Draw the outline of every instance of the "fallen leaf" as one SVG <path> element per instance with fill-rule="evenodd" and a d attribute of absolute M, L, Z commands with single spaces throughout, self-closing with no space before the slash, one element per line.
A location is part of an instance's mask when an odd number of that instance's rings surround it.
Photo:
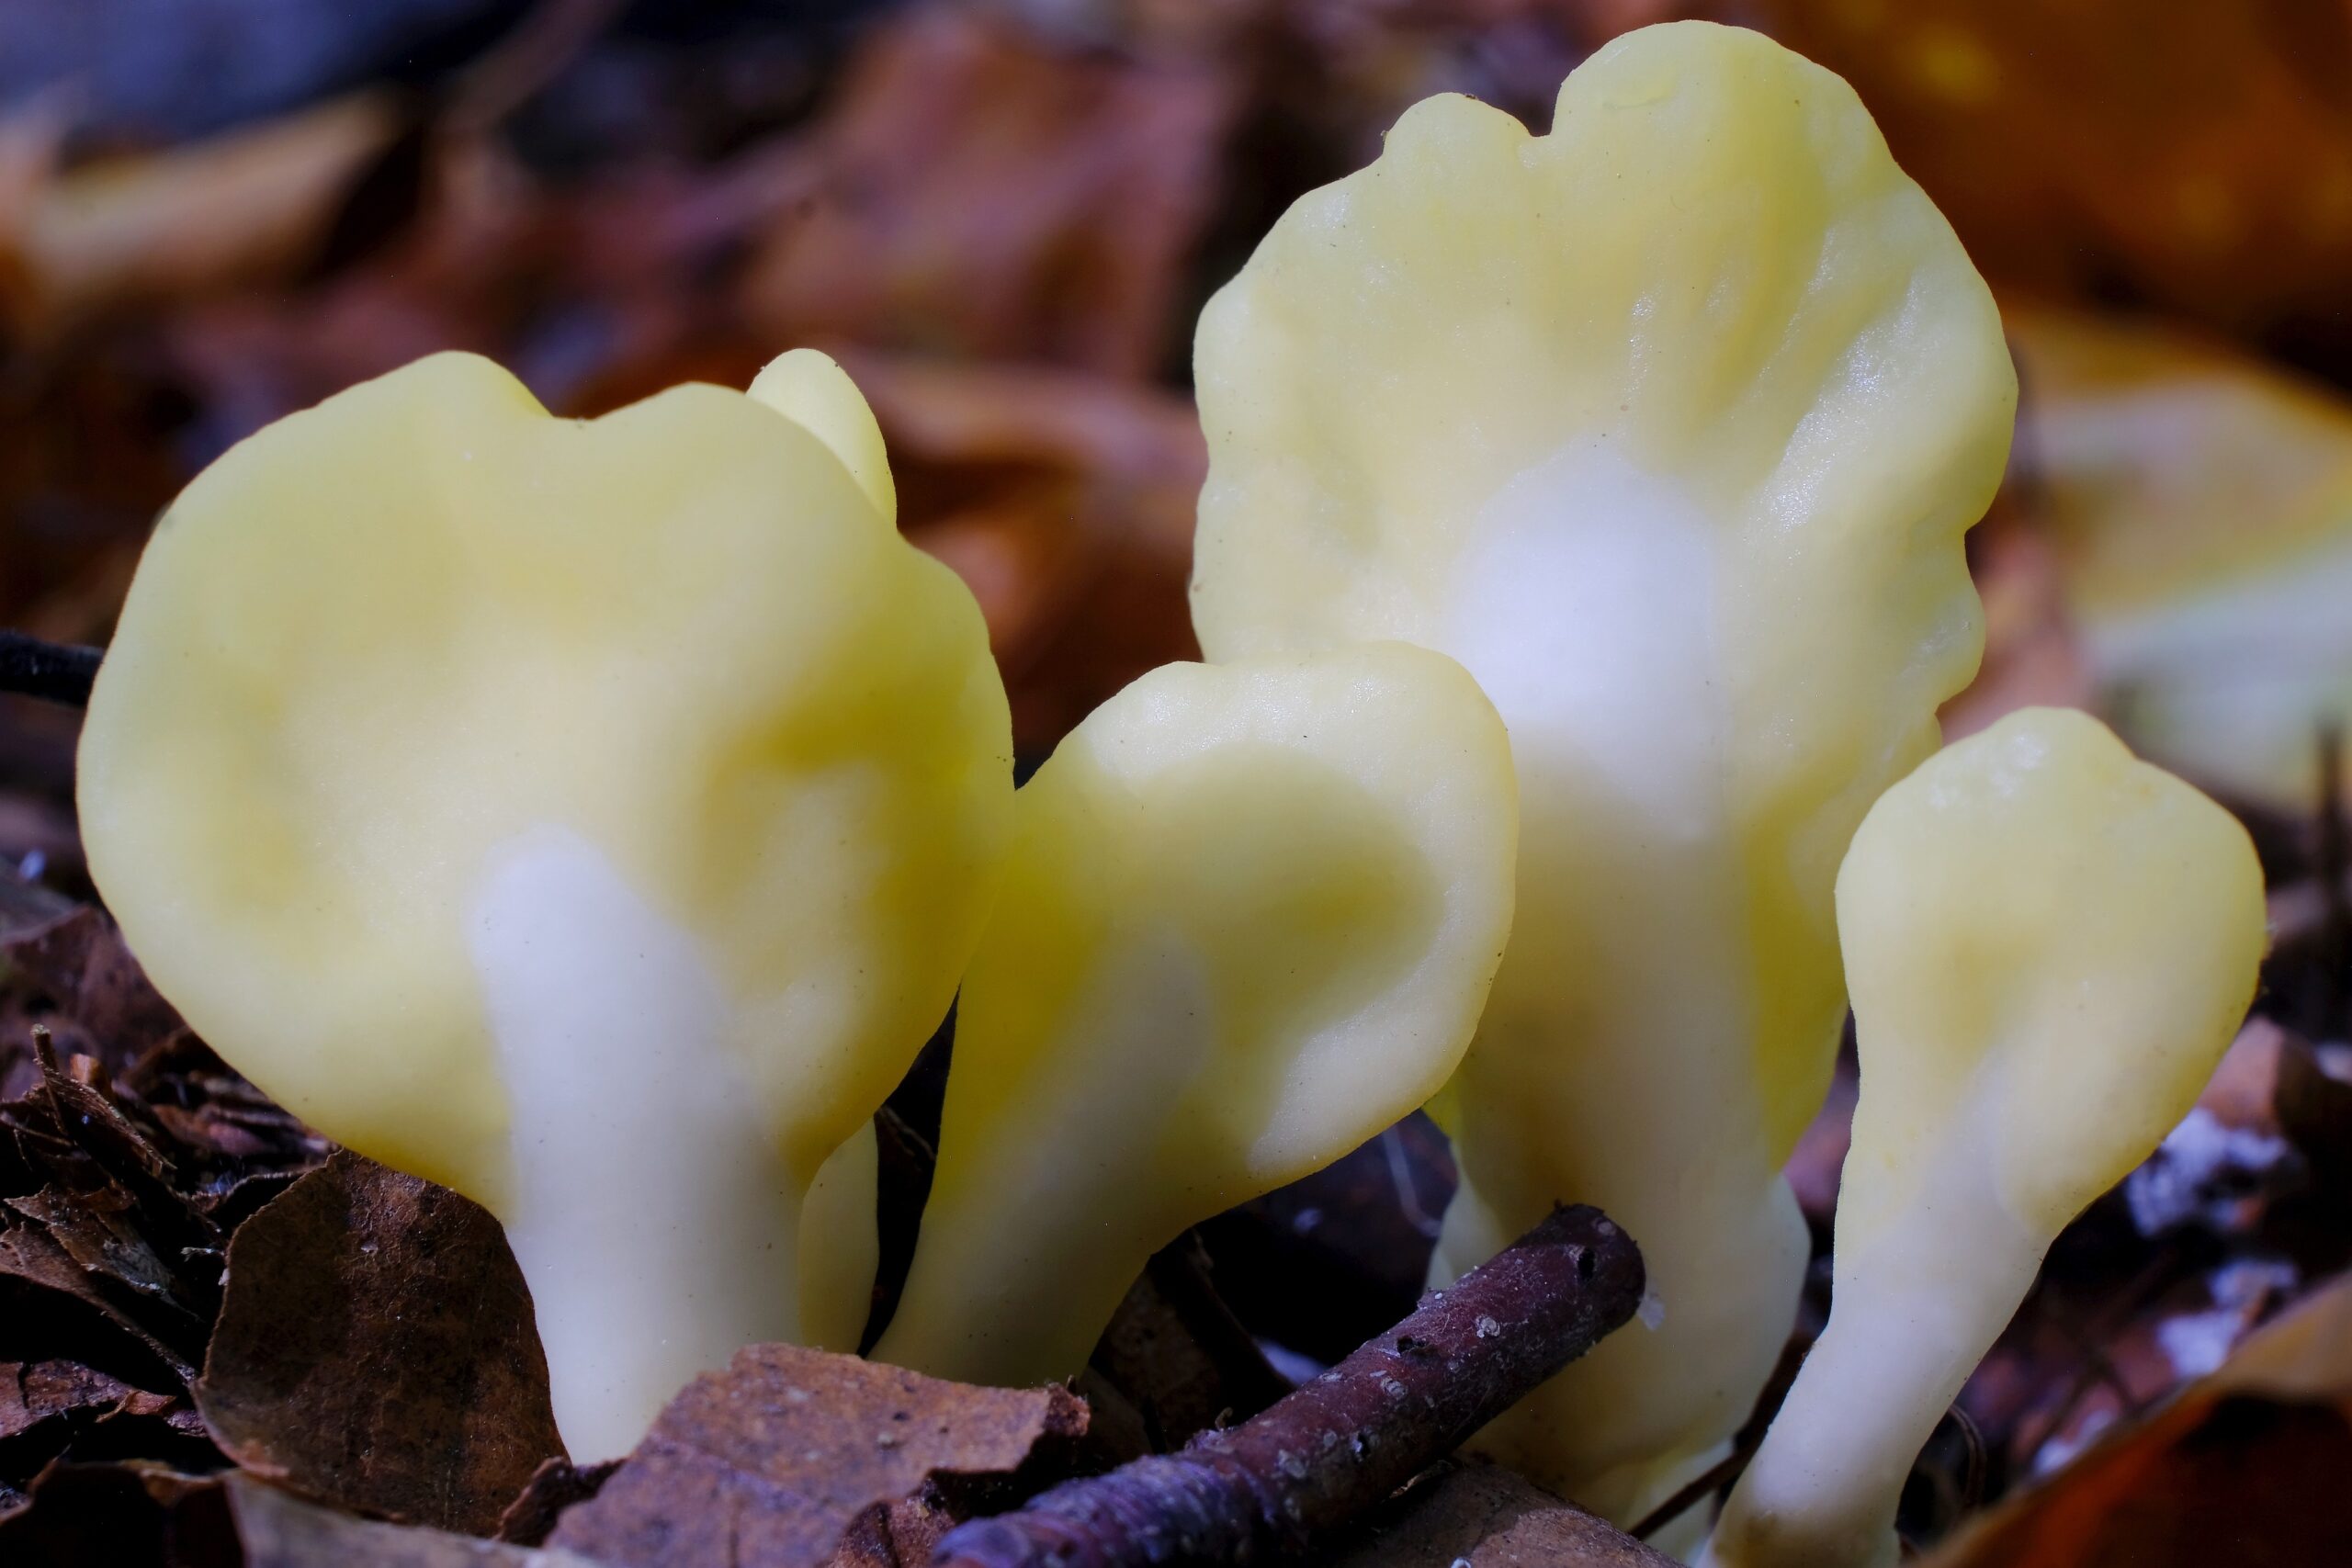
<path fill-rule="evenodd" d="M 1984 658 L 1972 684 L 1943 706 L 1938 716 L 1947 744 L 1974 733 L 2018 709 L 2030 705 L 2091 707 L 2095 694 L 2079 634 L 2073 621 L 2055 550 L 2047 536 L 2015 517 L 2021 501 L 2000 508 L 1968 536 L 1972 571 L 1983 605 L 1985 626 Z"/>
<path fill-rule="evenodd" d="M 44 1227 L 23 1224 L 0 1231 L 0 1321 L 9 1325 L 10 1350 L 66 1358 L 145 1380 L 167 1381 L 181 1387 L 194 1378 L 194 1347 L 160 1338 L 126 1303 L 81 1269 Z"/>
<path fill-rule="evenodd" d="M 1469 1459 L 1450 1461 L 1413 1483 L 1374 1516 L 1357 1542 L 1318 1559 L 1318 1568 L 1668 1568 L 1674 1561 L 1490 1461 Z"/>
<path fill-rule="evenodd" d="M 533 1549 L 428 1528 L 358 1518 L 325 1508 L 243 1474 L 232 1474 L 223 1483 L 244 1568 L 601 1568 L 564 1551 Z"/>
<path fill-rule="evenodd" d="M 1757 27 L 1848 79 L 1871 111 L 1899 163 L 1928 190 L 1989 277 L 2070 299 L 2136 298 L 2233 331 L 2291 328 L 2305 339 L 2340 344 L 2352 254 L 2352 34 L 2342 8 L 2328 5 L 2213 6 L 2191 0 L 2079 0 L 2059 8 L 2031 0 L 1912 0 L 1899 6 L 1823 0 L 1719 0 L 1702 9 Z"/>
<path fill-rule="evenodd" d="M 1219 1292 L 1254 1334 L 1326 1363 L 1335 1362 L 1411 1312 L 1420 1297 L 1440 1221 L 1456 1182 L 1455 1169 L 1444 1137 L 1425 1114 L 1417 1113 L 1319 1171 L 1209 1221 L 1199 1230 L 1215 1266 Z"/>
<path fill-rule="evenodd" d="M 1150 667 L 1197 655 L 1186 596 L 1194 503 L 1206 468 L 1205 450 L 1191 404 L 1164 391 L 1083 372 L 1001 366 L 973 367 L 844 347 L 842 357 L 873 404 L 887 438 L 899 487 L 902 528 L 912 541 L 958 571 L 980 603 L 1012 704 L 1016 750 L 1032 756 L 1046 750 L 1085 714 Z"/>
<path fill-rule="evenodd" d="M 2119 1423 L 2052 1476 L 1975 1519 L 1927 1562 L 1929 1568 L 2198 1568 L 2216 1562 L 2315 1564 L 2352 1562 L 2352 1495 L 2342 1483 L 2352 1469 L 2352 1280 L 2341 1280 L 2312 1295 L 2242 1344 L 2216 1372 L 2192 1384 L 2144 1419 Z"/>
<path fill-rule="evenodd" d="M 515 1545 L 540 1546 L 552 1532 L 563 1509 L 593 1498 L 619 1466 L 619 1460 L 602 1461 L 582 1468 L 573 1466 L 567 1457 L 552 1457 L 542 1461 L 521 1492 L 502 1513 L 495 1534 L 499 1540 Z"/>
<path fill-rule="evenodd" d="M 886 1505 L 876 1505 L 854 1519 L 825 1568 L 928 1568 L 937 1545 L 960 1519 L 958 1512 L 947 1506 L 933 1484 L 928 1483 L 915 1494 Z"/>
<path fill-rule="evenodd" d="M 1054 1467 L 1086 1429 L 1085 1405 L 1061 1387 L 1005 1391 L 945 1382 L 882 1364 L 784 1345 L 761 1345 L 740 1351 L 725 1372 L 700 1377 L 677 1397 L 594 1499 L 564 1511 L 550 1543 L 622 1568 L 817 1568 L 834 1555 L 851 1527 L 870 1510 L 915 1495 L 929 1480 L 1001 1478 L 1029 1466 Z"/>
<path fill-rule="evenodd" d="M 0 1440 L 16 1438 L 40 1423 L 73 1413 L 115 1406 L 135 1391 L 130 1386 L 103 1373 L 70 1362 L 50 1361 L 28 1364 L 0 1362 Z"/>
<path fill-rule="evenodd" d="M 1089 1367 L 1115 1391 L 1141 1424 L 1148 1451 L 1173 1452 L 1199 1432 L 1252 1416 L 1290 1392 L 1292 1385 L 1272 1368 L 1253 1339 L 1218 1293 L 1209 1259 L 1193 1232 L 1188 1232 L 1155 1257 L 1121 1303 L 1091 1355 Z"/>
<path fill-rule="evenodd" d="M 0 1514 L 0 1562 L 131 1568 L 146 1564 L 169 1564 L 171 1568 L 231 1568 L 239 1562 L 217 1478 L 147 1462 L 59 1463 L 51 1464 L 31 1485 L 26 1502 L 12 1513 Z"/>
<path fill-rule="evenodd" d="M 1136 378 L 1154 371 L 1169 345 L 1186 263 L 1211 209 L 1222 146 L 1236 104 L 1231 78 L 1182 59 L 1146 61 L 1045 44 L 1035 33 L 973 9 L 929 6 L 874 30 L 839 85 L 837 104 L 803 149 L 809 194 L 779 220 L 751 263 L 741 284 L 745 313 L 765 339 L 778 343 L 851 341 L 961 357 L 1048 362 Z"/>
<path fill-rule="evenodd" d="M 251 1472 L 344 1508 L 487 1536 L 545 1458 L 560 1452 L 527 1290 L 495 1219 L 468 1199 L 345 1152 L 290 1187 L 240 1228 L 230 1244 L 224 1299 L 195 1399 L 221 1450 Z"/>
<path fill-rule="evenodd" d="M 76 1461 L 124 1458 L 167 1459 L 185 1468 L 207 1469 L 221 1462 L 190 1406 L 180 1396 L 139 1389 L 103 1372 L 72 1361 L 53 1360 L 25 1364 L 0 1364 L 0 1485 L 23 1486 L 69 1449 Z"/>
<path fill-rule="evenodd" d="M 46 1187 L 35 1194 L 6 1200 L 8 1208 L 45 1226 L 50 1235 L 87 1274 L 118 1282 L 149 1305 L 142 1314 L 149 1323 L 163 1323 L 190 1343 L 201 1343 L 217 1303 L 207 1280 L 160 1256 L 147 1226 L 141 1224 L 137 1202 L 119 1187 L 74 1194 Z"/>
<path fill-rule="evenodd" d="M 53 919 L 0 939 L 0 957 L 38 988 L 98 1047 L 98 1057 L 116 1072 L 129 1067 L 139 1056 L 183 1028 L 177 1014 L 147 980 L 109 917 L 94 907 L 75 907 Z"/>

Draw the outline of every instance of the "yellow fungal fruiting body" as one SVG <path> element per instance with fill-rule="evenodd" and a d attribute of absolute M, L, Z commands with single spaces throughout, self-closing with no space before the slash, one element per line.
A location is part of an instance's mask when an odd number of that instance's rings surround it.
<path fill-rule="evenodd" d="M 1837 883 L 1838 919 L 1858 1030 L 1861 1088 L 1837 1214 L 1833 1315 L 1719 1524 L 1710 1557 L 1728 1568 L 1856 1568 L 1895 1562 L 1895 1505 L 1915 1455 L 2030 1285 L 2048 1244 L 2068 1220 L 2134 1167 L 2189 1110 L 2251 1002 L 2266 938 L 2262 875 L 2247 834 L 2230 815 L 2179 780 L 2137 760 L 2096 719 L 2069 710 L 2025 709 L 1944 751 L 1885 794 L 1856 834 Z"/>
<path fill-rule="evenodd" d="M 1141 678 L 1086 719 L 1019 795 L 1015 844 L 1003 893 L 963 987 L 935 1179 L 904 1298 L 875 1356 L 936 1375 L 1011 1385 L 1073 1376 L 1148 1256 L 1195 1223 L 1327 1163 L 1403 1116 L 1442 1085 L 1468 1039 L 1510 931 L 1515 818 L 1508 744 L 1493 710 L 1457 664 L 1419 649 L 1389 644 L 1312 656 L 1274 655 L 1228 666 L 1171 664 Z"/>
<path fill-rule="evenodd" d="M 1400 118 L 1376 164 L 1297 202 L 1202 318 L 1195 375 L 1211 452 L 1193 584 L 1194 623 L 1212 659 L 1393 637 L 1452 653 L 1479 680 L 1510 728 L 1523 820 L 1515 937 L 1481 1030 L 1448 1097 L 1464 1177 L 1434 1266 L 1442 1282 L 1505 1243 L 1562 1199 L 1601 1204 L 1642 1243 L 1664 1319 L 1615 1336 L 1486 1435 L 1487 1446 L 1623 1522 L 1702 1465 L 1745 1416 L 1787 1333 L 1806 1245 L 1778 1169 L 1825 1089 L 1842 1009 L 1829 896 L 1838 855 L 1871 798 L 1936 745 L 1933 712 L 1974 670 L 1982 628 L 1961 545 L 2001 475 L 2016 390 L 1992 300 L 1942 218 L 1898 169 L 1846 85 L 1754 33 L 1684 23 L 1626 34 L 1566 82 L 1547 137 L 1466 97 L 1433 97 Z"/>
<path fill-rule="evenodd" d="M 763 369 L 747 389 L 748 396 L 773 408 L 809 432 L 837 457 L 867 497 L 883 525 L 895 527 L 898 512 L 895 487 L 878 423 L 852 380 L 834 360 L 816 349 L 797 348 L 780 355 Z"/>
<path fill-rule="evenodd" d="M 2010 333 L 2031 393 L 2025 413 L 2032 518 L 2053 533 L 2069 610 L 2079 628 L 2098 707 L 2135 748 L 2197 779 L 2285 811 L 2308 811 L 2318 792 L 2318 731 L 2352 718 L 2352 407 L 2326 392 L 2211 347 L 2041 308 L 2010 310 Z"/>
<path fill-rule="evenodd" d="M 80 755 L 80 811 L 94 874 L 155 984 L 229 1060 L 334 1139 L 480 1199 L 505 1221 L 536 1292 L 563 1428 L 581 1459 L 619 1451 L 683 1381 L 751 1338 L 792 1337 L 797 1206 L 820 1161 L 875 1110 L 945 1009 L 991 897 L 1011 824 L 1009 716 L 977 606 L 951 572 L 903 543 L 876 509 L 872 475 L 762 400 L 688 385 L 589 423 L 551 418 L 513 377 L 478 357 L 432 356 L 274 424 L 221 457 L 173 505 L 144 556 L 91 703 Z M 836 440 L 855 430 L 854 389 L 815 378 Z"/>
<path fill-rule="evenodd" d="M 801 1215 L 798 1273 L 800 1343 L 815 1348 L 851 1355 L 861 1349 L 879 1267 L 880 1239 L 878 1230 L 880 1151 L 875 1122 L 868 1120 L 821 1165 L 811 1184 Z"/>

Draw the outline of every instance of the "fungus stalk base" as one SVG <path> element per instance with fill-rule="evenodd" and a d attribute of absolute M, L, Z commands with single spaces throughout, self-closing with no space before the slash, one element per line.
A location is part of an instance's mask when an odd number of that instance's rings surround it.
<path fill-rule="evenodd" d="M 1052 1140 L 1004 1140 L 985 1150 L 956 1149 L 964 1180 L 939 1180 L 922 1214 L 922 1235 L 896 1314 L 872 1353 L 872 1359 L 938 1377 L 1002 1386 L 1022 1386 L 1075 1376 L 1134 1279 L 1174 1233 L 1147 1197 L 1167 1184 L 1154 1145 L 1135 1135 L 1159 1107 L 1178 1102 L 1209 1057 L 1215 1011 L 1204 963 L 1179 940 L 1170 939 L 1113 958 L 1074 1010 L 1073 1037 L 1102 1043 L 1051 1092 L 1052 1109 L 1037 1122 L 1055 1130 Z M 989 1130 L 961 1123 L 952 1088 L 941 1153 Z"/>
<path fill-rule="evenodd" d="M 575 1462 L 614 1458 L 633 1448 L 662 1407 L 695 1375 L 719 1368 L 744 1344 L 797 1338 L 795 1259 L 803 1185 L 786 1169 L 725 1038 L 730 1014 L 722 987 L 694 939 L 649 905 L 594 846 L 565 829 L 543 827 L 523 834 L 493 858 L 475 901 L 469 947 L 496 1040 L 498 1066 L 513 1107 L 511 1196 L 501 1218 L 533 1294 L 559 1427 Z"/>
<path fill-rule="evenodd" d="M 1962 1169 L 1940 1182 L 1945 1200 L 1907 1213 L 1849 1262 L 1841 1257 L 1830 1322 L 1812 1349 L 1758 1452 L 1727 1503 L 1702 1562 L 1705 1568 L 1891 1568 L 1899 1556 L 1894 1520 L 1904 1483 L 1938 1423 L 2032 1284 L 2044 1249 L 2002 1210 L 1986 1172 Z"/>
<path fill-rule="evenodd" d="M 1673 1198 L 1702 1196 L 1672 1183 L 1642 1208 L 1661 1244 L 1643 1247 L 1656 1314 L 1620 1331 L 1479 1433 L 1471 1445 L 1623 1527 L 1641 1517 L 1720 1460 L 1770 1371 L 1792 1325 L 1807 1250 L 1802 1217 L 1784 1181 L 1724 1182 L 1710 1218 L 1671 1213 Z M 1449 1208 L 1431 1271 L 1431 1284 L 1445 1285 L 1490 1251 L 1480 1234 L 1501 1234 L 1501 1226 L 1467 1181 Z M 1698 1545 L 1695 1538 L 1676 1540 L 1678 1553 Z M 1725 1203 L 1745 1211 L 1744 1221 L 1728 1218 Z M 1625 1227 L 1639 1244 L 1643 1235 L 1629 1220 Z"/>
<path fill-rule="evenodd" d="M 1453 1085 L 1463 1185 L 1445 1218 L 1431 1283 L 1446 1284 L 1564 1201 L 1596 1203 L 1624 1225 L 1642 1247 L 1663 1319 L 1617 1334 L 1484 1433 L 1481 1447 L 1622 1526 L 1639 1517 L 1704 1467 L 1747 1415 L 1792 1325 L 1808 1246 L 1768 1129 L 1764 1073 L 1790 1052 L 1758 1056 L 1759 987 L 1786 981 L 1758 972 L 1737 890 L 1751 875 L 1732 791 L 1737 743 L 1717 594 L 1722 530 L 1683 487 L 1641 469 L 1608 443 L 1576 439 L 1506 483 L 1480 510 L 1437 644 L 1461 660 L 1495 702 L 1509 728 L 1522 788 L 1518 919 L 1478 1035 Z M 1826 1062 L 1837 1025 L 1826 1014 L 1817 1042 L 1799 1043 Z"/>

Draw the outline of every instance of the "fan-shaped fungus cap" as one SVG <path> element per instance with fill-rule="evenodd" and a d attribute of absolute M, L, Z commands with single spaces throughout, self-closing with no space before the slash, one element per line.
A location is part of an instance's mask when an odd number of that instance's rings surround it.
<path fill-rule="evenodd" d="M 1406 113 L 1374 165 L 1298 201 L 1203 316 L 1195 377 L 1210 447 L 1192 604 L 1210 658 L 1392 637 L 1453 653 L 1477 677 L 1510 728 L 1523 824 L 1515 937 L 1480 1031 L 1450 1094 L 1465 1182 L 1441 1240 L 1440 1280 L 1475 1264 L 1565 1200 L 1599 1203 L 1640 1241 L 1665 1314 L 1657 1329 L 1615 1335 L 1487 1435 L 1487 1447 L 1623 1522 L 1703 1467 L 1745 1416 L 1785 1340 L 1806 1248 L 1779 1168 L 1826 1089 L 1842 1010 L 1830 897 L 1838 857 L 1871 798 L 1936 745 L 1934 709 L 1970 678 L 1982 636 L 1961 543 L 2002 473 L 2016 389 L 1992 300 L 1943 219 L 1896 166 L 1845 84 L 1752 32 L 1684 23 L 1627 34 L 1594 54 L 1564 84 L 1547 137 L 1468 97 L 1437 96 Z"/>
<path fill-rule="evenodd" d="M 875 1357 L 937 1375 L 1010 1385 L 1072 1376 L 1148 1258 L 1190 1225 L 1332 1160 L 1414 1109 L 1443 1082 L 1468 1040 L 1509 932 L 1516 820 L 1507 742 L 1492 709 L 1458 665 L 1420 649 L 1390 645 L 1223 666 L 1172 664 L 1140 678 L 1083 722 L 1019 795 L 1012 869 L 962 991 L 934 1182 L 904 1296 Z"/>
<path fill-rule="evenodd" d="M 446 354 L 415 364 L 276 423 L 220 457 L 175 503 L 144 556 L 91 703 L 80 754 L 80 811 L 94 875 L 156 985 L 223 1055 L 334 1139 L 478 1198 L 503 1219 L 532 1287 L 565 1439 L 582 1460 L 622 1451 L 678 1385 L 748 1341 L 795 1337 L 794 1236 L 802 1193 L 820 1162 L 876 1108 L 945 1008 L 992 893 L 1011 821 L 1008 712 L 976 604 L 951 573 L 902 542 L 875 510 L 869 475 L 761 401 L 708 386 L 683 386 L 591 423 L 551 419 L 513 377 L 478 357 Z"/>
<path fill-rule="evenodd" d="M 1837 884 L 1838 911 L 1860 1053 L 1860 1090 L 1837 1216 L 1833 1314 L 1718 1526 L 1711 1557 L 1727 1568 L 1851 1568 L 1895 1562 L 1895 1506 L 1914 1456 L 2030 1287 L 2045 1248 L 2065 1223 L 2143 1158 L 2190 1108 L 2251 1002 L 2266 936 L 2262 876 L 2247 834 L 2229 814 L 2179 780 L 2139 761 L 2097 720 L 2069 710 L 2025 709 L 1935 757 L 1877 802 L 1854 839 Z"/>

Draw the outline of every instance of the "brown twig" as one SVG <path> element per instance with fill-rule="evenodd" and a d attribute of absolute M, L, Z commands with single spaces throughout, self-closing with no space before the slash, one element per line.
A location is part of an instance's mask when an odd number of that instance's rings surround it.
<path fill-rule="evenodd" d="M 1681 1486 L 1631 1527 L 1628 1533 L 1645 1541 L 1705 1499 L 1736 1481 L 1753 1457 L 1761 1440 L 1760 1431 L 1736 1445 L 1724 1457 Z"/>
<path fill-rule="evenodd" d="M 1101 1477 L 1057 1485 L 1016 1512 L 959 1527 L 939 1544 L 933 1568 L 1133 1568 L 1250 1562 L 1305 1551 L 1317 1537 L 1354 1519 L 1629 1319 L 1644 1293 L 1644 1267 L 1634 1243 L 1596 1209 L 1559 1208 L 1526 1235 L 1321 1376 L 1238 1427 L 1202 1435 L 1181 1454 L 1144 1458 Z"/>
<path fill-rule="evenodd" d="M 0 693 L 27 695 L 67 705 L 85 705 L 102 657 L 99 649 L 49 642 L 12 631 L 0 631 Z"/>

